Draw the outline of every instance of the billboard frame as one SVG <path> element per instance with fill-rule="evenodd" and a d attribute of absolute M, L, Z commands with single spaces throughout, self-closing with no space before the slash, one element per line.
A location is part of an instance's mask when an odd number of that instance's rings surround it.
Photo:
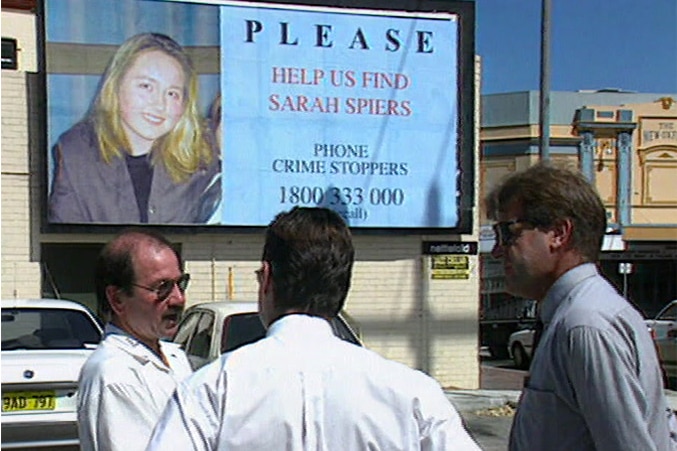
<path fill-rule="evenodd" d="M 354 234 L 405 235 L 472 234 L 476 199 L 475 187 L 476 147 L 476 130 L 475 5 L 473 1 L 421 0 L 417 1 L 397 0 L 344 0 L 339 2 L 328 0 L 272 0 L 252 2 L 233 0 L 230 4 L 248 4 L 323 7 L 335 9 L 367 10 L 383 12 L 432 13 L 450 13 L 458 16 L 457 87 L 457 139 L 456 156 L 458 175 L 456 179 L 458 223 L 457 227 L 350 227 Z M 129 226 L 151 227 L 165 233 L 180 234 L 211 233 L 245 233 L 258 232 L 266 226 L 211 225 L 203 224 L 188 225 L 180 224 L 77 224 L 53 223 L 48 221 L 48 207 L 49 185 L 48 162 L 51 155 L 47 136 L 47 90 L 45 8 L 45 0 L 38 0 L 37 5 L 38 73 L 28 78 L 29 90 L 33 92 L 29 97 L 29 114 L 39 136 L 34 136 L 29 145 L 32 158 L 37 158 L 40 170 L 40 208 L 41 232 L 47 234 L 98 234 L 115 233 Z M 190 3 L 218 5 L 223 4 L 218 0 L 182 0 L 183 3 Z"/>

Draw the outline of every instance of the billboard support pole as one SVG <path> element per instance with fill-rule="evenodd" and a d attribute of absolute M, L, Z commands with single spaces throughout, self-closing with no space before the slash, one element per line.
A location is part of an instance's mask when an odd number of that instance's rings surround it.
<path fill-rule="evenodd" d="M 540 107 L 539 126 L 539 138 L 540 142 L 539 149 L 539 153 L 541 161 L 548 161 L 550 158 L 550 151 L 549 147 L 550 141 L 550 22 L 551 0 L 542 0 L 541 29 L 541 53 L 540 76 L 540 92 L 539 103 Z"/>

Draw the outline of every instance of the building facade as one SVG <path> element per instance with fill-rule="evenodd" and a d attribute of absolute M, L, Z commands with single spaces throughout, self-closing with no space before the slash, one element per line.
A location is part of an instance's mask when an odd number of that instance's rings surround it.
<path fill-rule="evenodd" d="M 352 286 L 345 310 L 355 320 L 366 346 L 385 356 L 429 373 L 445 387 L 479 388 L 478 336 L 479 258 L 476 250 L 479 234 L 478 207 L 472 209 L 472 232 L 467 234 L 355 233 L 356 260 Z M 76 300 L 96 310 L 93 281 L 93 266 L 98 250 L 119 230 L 112 227 L 107 232 L 47 233 L 44 228 L 46 183 L 44 157 L 46 145 L 44 127 L 45 107 L 43 74 L 38 73 L 39 36 L 35 0 L 2 0 L 2 37 L 17 40 L 17 68 L 2 69 L 2 175 L 2 270 L 1 299 L 56 297 Z M 254 271 L 259 267 L 263 240 L 263 229 L 203 229 L 169 230 L 168 236 L 181 252 L 192 281 L 187 292 L 188 304 L 225 300 L 255 300 L 258 293 Z M 444 243 L 469 243 L 469 252 L 446 248 Z M 473 165 L 474 197 L 476 203 L 479 189 L 477 166 Z M 446 277 L 444 271 L 452 271 L 461 262 L 460 277 Z M 430 242 L 443 244 L 440 253 L 425 247 Z M 479 145 L 473 149 L 477 162 Z M 452 269 L 442 269 L 448 262 Z"/>
<path fill-rule="evenodd" d="M 598 189 L 607 210 L 609 227 L 602 255 L 601 267 L 605 274 L 646 316 L 651 317 L 671 300 L 677 298 L 677 172 L 677 93 L 634 93 L 615 90 L 573 92 L 551 92 L 550 158 L 554 161 L 582 170 Z M 482 96 L 481 163 L 482 197 L 500 179 L 511 172 L 525 168 L 539 161 L 539 91 L 531 91 Z M 501 270 L 489 255 L 492 238 L 483 211 L 482 216 L 484 238 L 481 256 L 484 268 L 482 293 L 484 308 L 497 299 L 512 300 L 503 290 Z"/>

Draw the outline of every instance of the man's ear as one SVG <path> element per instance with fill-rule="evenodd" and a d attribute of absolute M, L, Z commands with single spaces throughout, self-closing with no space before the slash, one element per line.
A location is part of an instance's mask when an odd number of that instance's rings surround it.
<path fill-rule="evenodd" d="M 124 308 L 124 303 L 120 296 L 121 288 L 112 285 L 108 285 L 105 289 L 106 297 L 112 311 L 115 315 L 119 315 L 123 312 Z"/>
<path fill-rule="evenodd" d="M 551 245 L 553 249 L 560 249 L 567 250 L 572 246 L 574 226 L 572 220 L 568 218 L 565 219 L 559 220 L 551 227 L 552 236 Z"/>
<path fill-rule="evenodd" d="M 261 283 L 264 293 L 267 293 L 272 290 L 273 285 L 272 280 L 272 267 L 268 261 L 263 261 L 262 264 L 263 268 L 262 277 L 262 281 Z"/>

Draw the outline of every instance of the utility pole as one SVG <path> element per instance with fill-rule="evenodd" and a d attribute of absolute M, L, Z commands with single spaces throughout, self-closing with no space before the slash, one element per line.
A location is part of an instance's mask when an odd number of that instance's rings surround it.
<path fill-rule="evenodd" d="M 542 0 L 541 29 L 541 49 L 540 74 L 539 131 L 539 137 L 540 141 L 539 150 L 540 159 L 547 162 L 550 158 L 550 151 L 549 147 L 550 141 L 550 20 L 551 0 Z"/>

